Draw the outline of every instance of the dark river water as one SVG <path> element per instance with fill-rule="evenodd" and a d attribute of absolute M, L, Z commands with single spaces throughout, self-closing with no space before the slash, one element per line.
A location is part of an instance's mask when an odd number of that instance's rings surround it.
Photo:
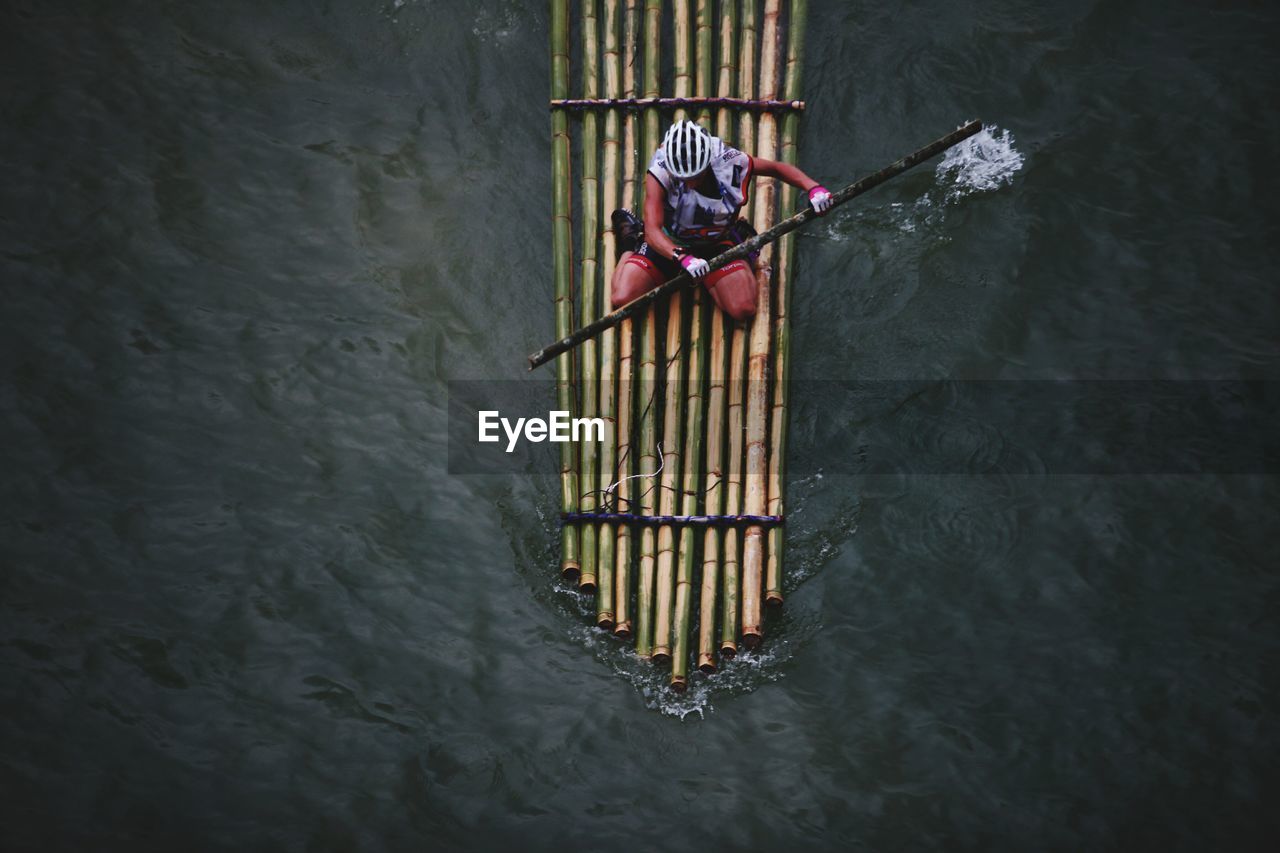
<path fill-rule="evenodd" d="M 992 150 L 939 172 L 935 161 L 841 209 L 799 238 L 793 321 L 794 398 L 786 608 L 769 622 L 766 646 L 675 698 L 652 670 L 588 624 L 588 603 L 558 581 L 555 466 L 508 476 L 449 473 L 447 381 L 524 379 L 524 355 L 551 339 L 548 9 L 526 2 L 13 2 L 0 10 L 3 332 L 0 338 L 0 848 L 7 850 L 785 850 L 1238 850 L 1267 848 L 1280 831 L 1278 497 L 1275 445 L 1256 432 L 1199 434 L 1194 442 L 1247 448 L 1228 465 L 1191 464 L 1164 445 L 1142 467 L 1071 465 L 1075 444 L 1008 453 L 1008 413 L 1054 420 L 1054 407 L 977 413 L 947 432 L 831 390 L 838 382 L 996 380 L 1017 388 L 1070 380 L 1211 381 L 1224 408 L 1270 399 L 1280 373 L 1279 12 L 1269 3 L 811 2 L 800 163 L 826 185 L 839 187 L 977 116 Z M 890 457 L 843 465 L 822 436 L 849 426 L 893 442 Z M 918 471 L 912 463 L 941 449 L 973 464 Z M 1152 424 L 1164 419 L 1140 391 L 1129 407 Z M 1088 449 L 1084 426 L 1055 431 Z"/>

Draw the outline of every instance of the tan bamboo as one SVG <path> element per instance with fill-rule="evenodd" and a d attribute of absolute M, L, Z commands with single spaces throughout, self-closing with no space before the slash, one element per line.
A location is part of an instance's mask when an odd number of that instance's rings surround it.
<path fill-rule="evenodd" d="M 616 264 L 615 254 L 616 238 L 608 215 L 618 204 L 621 154 L 620 113 L 611 109 L 604 117 L 604 129 L 601 198 L 603 212 L 600 254 L 601 260 L 602 304 L 607 312 L 609 304 L 609 287 Z M 615 481 L 617 436 L 617 329 L 609 329 L 600 338 L 600 414 L 606 425 L 604 441 L 601 445 L 599 479 L 596 487 L 602 499 L 609 499 L 605 491 Z M 618 609 L 615 582 L 616 537 L 614 526 L 606 523 L 600 526 L 598 538 L 598 555 L 597 626 L 605 630 L 615 629 Z M 611 97 L 621 95 L 621 65 L 619 53 L 619 16 L 617 0 L 604 0 L 602 70 L 604 94 Z"/>
<path fill-rule="evenodd" d="M 638 442 L 639 446 L 641 509 L 642 514 L 653 515 L 656 511 L 657 432 L 656 425 L 656 349 L 657 325 L 656 310 L 651 305 L 640 328 L 640 384 L 634 405 L 642 412 Z M 656 532 L 651 525 L 645 525 L 641 532 L 637 613 L 636 650 L 638 655 L 649 658 L 653 655 L 655 638 Z M 647 97 L 657 97 L 659 82 L 659 53 L 661 25 L 661 3 L 657 0 L 645 0 L 643 19 L 644 30 L 643 94 Z M 646 160 L 656 146 L 658 138 L 658 110 L 653 108 L 645 111 L 641 155 Z M 637 207 L 643 210 L 643 193 L 638 191 L 639 201 Z"/>
<path fill-rule="evenodd" d="M 747 371 L 747 330 L 744 324 L 734 323 L 730 349 L 730 375 L 728 387 L 728 446 L 726 485 L 725 514 L 736 515 L 742 512 L 745 431 L 744 422 L 745 379 Z M 723 599 L 720 640 L 720 652 L 723 657 L 732 658 L 737 654 L 740 620 L 741 554 L 742 544 L 741 533 L 736 527 L 724 530 Z M 738 77 L 739 97 L 754 98 L 756 61 L 756 0 L 744 0 L 741 6 L 739 32 Z M 738 148 L 750 152 L 754 151 L 755 135 L 755 117 L 747 113 L 739 115 Z M 743 215 L 750 218 L 755 196 L 753 191 Z"/>
<path fill-rule="evenodd" d="M 630 478 L 635 465 L 632 437 L 634 392 L 633 370 L 634 322 L 629 318 L 619 326 L 618 403 L 617 504 L 624 511 L 637 512 L 640 504 L 631 502 L 637 493 Z M 631 527 L 621 523 L 617 531 L 615 586 L 616 623 L 614 630 L 616 636 L 625 639 L 632 637 L 633 629 L 630 610 L 633 539 Z M 626 0 L 623 17 L 622 64 L 622 89 L 625 96 L 633 97 L 636 92 L 637 39 L 639 26 L 639 0 Z M 623 167 L 622 208 L 633 209 L 636 198 L 636 153 L 637 119 L 633 113 L 627 113 L 623 121 L 623 145 L 621 153 Z"/>
<path fill-rule="evenodd" d="M 773 397 L 770 427 L 771 446 L 768 485 L 768 514 L 782 516 L 785 510 L 784 492 L 786 459 L 790 329 L 789 324 L 795 234 L 786 234 L 778 243 L 774 329 Z M 794 96 L 800 92 L 803 59 L 803 42 L 807 13 L 807 0 L 790 0 L 784 94 Z M 769 529 L 765 578 L 765 605 L 780 606 L 783 602 L 783 562 L 785 531 L 780 525 Z M 797 163 L 798 116 L 792 114 L 783 118 L 781 160 L 793 165 Z M 793 211 L 797 205 L 797 194 L 794 188 L 787 186 L 783 196 L 783 211 Z"/>
<path fill-rule="evenodd" d="M 757 274 L 758 288 L 757 313 L 751 324 L 747 397 L 747 430 L 745 512 L 750 515 L 764 515 L 767 507 L 767 487 L 768 461 L 765 443 L 767 438 L 769 352 L 771 333 L 771 269 L 774 246 L 770 244 L 762 248 Z M 765 534 L 762 526 L 752 525 L 744 533 L 742 576 L 742 639 L 749 649 L 757 646 L 763 638 L 763 625 L 761 617 L 761 592 L 764 558 Z M 761 45 L 761 96 L 772 98 L 777 92 L 780 0 L 765 0 Z M 776 211 L 776 180 L 756 179 L 755 227 L 761 232 L 770 227 Z M 776 159 L 777 123 L 775 115 L 765 114 L 760 117 L 756 150 L 761 158 Z"/>
<path fill-rule="evenodd" d="M 703 447 L 706 368 L 709 342 L 704 307 L 709 301 L 702 288 L 695 288 L 691 294 L 690 329 L 687 347 L 689 355 L 685 402 L 684 465 L 681 505 L 682 514 L 693 515 L 699 512 L 699 476 Z M 686 690 L 688 678 L 690 621 L 692 606 L 696 537 L 693 527 L 682 526 L 678 541 L 674 615 L 671 687 L 678 691 Z M 693 66 L 696 71 L 693 81 L 697 95 L 706 96 L 711 84 L 711 54 L 708 0 L 699 0 L 696 10 L 697 24 Z M 687 8 L 687 0 L 682 0 L 677 6 Z"/>
<path fill-rule="evenodd" d="M 583 327 L 599 317 L 599 272 L 597 255 L 599 208 L 598 146 L 598 115 L 583 114 L 580 134 L 582 167 L 580 316 Z M 595 0 L 582 0 L 580 25 L 583 97 L 595 97 L 598 93 L 598 25 Z M 582 345 L 578 361 L 581 374 L 581 412 L 584 417 L 595 417 L 599 415 L 598 341 L 587 341 Z M 580 506 L 583 511 L 593 511 L 597 506 L 598 444 L 593 441 L 579 442 L 580 466 Z M 595 593 L 597 585 L 597 525 L 587 522 L 581 529 L 579 588 L 584 592 Z"/>
<path fill-rule="evenodd" d="M 659 94 L 660 44 L 662 9 L 661 0 L 645 0 L 643 14 L 644 36 L 644 78 L 642 96 L 648 98 L 657 98 Z M 647 167 L 648 159 L 656 148 L 660 138 L 660 116 L 658 108 L 646 108 L 643 115 L 643 133 L 640 152 L 642 173 Z M 643 176 L 640 180 L 640 195 L 643 199 Z M 638 206 L 642 211 L 642 203 Z"/>
<path fill-rule="evenodd" d="M 714 12 L 712 0 L 697 0 L 695 12 L 695 54 L 697 66 L 694 88 L 697 98 L 709 98 L 715 86 L 715 66 L 716 56 L 714 50 Z M 703 127 L 708 127 L 712 114 L 709 104 L 700 108 L 697 114 L 697 120 Z"/>
<path fill-rule="evenodd" d="M 665 369 L 665 394 L 660 511 L 664 516 L 678 513 L 682 450 L 685 354 L 684 314 L 691 295 L 682 292 L 673 296 L 668 306 L 666 346 L 664 351 Z M 664 663 L 671 660 L 674 611 L 675 577 L 675 532 L 671 525 L 662 525 L 657 534 L 658 556 L 657 564 L 654 663 Z M 691 32 L 688 0 L 676 0 L 674 7 L 674 78 L 677 98 L 691 95 L 692 71 L 690 51 Z M 677 111 L 676 119 L 683 117 L 683 111 Z"/>
<path fill-rule="evenodd" d="M 566 111 L 558 110 L 552 112 L 552 180 L 553 194 L 552 217 L 552 245 L 556 335 L 563 338 L 571 331 L 573 323 L 573 295 L 570 146 Z M 553 98 L 567 96 L 569 75 L 568 36 L 568 0 L 551 0 L 551 89 Z M 563 513 L 576 511 L 578 504 L 578 484 L 575 448 L 570 442 L 561 443 L 561 506 Z M 556 359 L 556 382 L 557 404 L 560 410 L 574 412 L 574 360 L 572 354 L 566 353 Z M 580 572 L 578 525 L 564 524 L 561 533 L 561 573 L 567 579 L 576 579 Z"/>
<path fill-rule="evenodd" d="M 705 512 L 710 515 L 725 513 L 725 435 L 727 426 L 728 334 L 730 325 L 724 312 L 713 309 L 710 320 L 710 351 L 708 367 L 707 410 L 707 449 L 704 484 Z M 721 573 L 721 545 L 724 534 L 719 528 L 709 526 L 703 533 L 703 555 L 700 600 L 697 666 L 703 672 L 709 674 L 715 671 L 716 607 Z M 734 31 L 736 27 L 736 0 L 723 0 L 721 7 L 720 50 L 716 88 L 719 95 L 728 96 L 734 93 Z M 722 108 L 718 111 L 715 133 L 724 139 L 732 133 L 731 111 Z"/>

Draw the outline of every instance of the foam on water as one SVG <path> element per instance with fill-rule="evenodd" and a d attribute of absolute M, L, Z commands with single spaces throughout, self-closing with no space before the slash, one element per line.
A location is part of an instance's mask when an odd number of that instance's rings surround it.
<path fill-rule="evenodd" d="M 1014 139 L 1010 131 L 987 125 L 980 132 L 947 150 L 935 171 L 938 180 L 946 185 L 946 201 L 955 201 L 973 193 L 993 191 L 1012 181 L 1014 174 L 1023 166 L 1023 155 L 1014 148 Z"/>
<path fill-rule="evenodd" d="M 713 697 L 745 694 L 766 683 L 774 682 L 783 677 L 782 666 L 791 657 L 788 637 L 771 637 L 764 651 L 754 653 L 742 649 L 734 660 L 727 660 L 717 657 L 718 671 L 709 676 L 693 668 L 689 672 L 687 690 L 683 693 L 674 692 L 668 685 L 670 671 L 668 666 L 656 666 L 635 655 L 632 641 L 619 641 L 608 632 L 588 625 L 595 613 L 593 597 L 579 592 L 575 586 L 559 581 L 556 585 L 557 596 L 572 610 L 576 610 L 579 622 L 569 629 L 570 637 L 589 651 L 598 661 L 607 665 L 617 675 L 630 682 L 640 694 L 647 708 L 681 719 L 696 713 L 700 719 L 713 709 Z M 690 639 L 696 643 L 696 634 Z"/>
<path fill-rule="evenodd" d="M 946 236 L 938 228 L 945 219 L 945 212 L 948 207 L 975 194 L 993 192 L 1012 182 L 1014 174 L 1023 167 L 1024 157 L 1015 147 L 1013 133 L 989 124 L 975 135 L 947 150 L 935 170 L 937 184 L 913 201 L 843 208 L 828 219 L 825 227 L 812 229 L 811 235 L 843 243 L 855 233 L 866 235 L 868 227 L 888 221 L 898 232 L 913 234 L 920 231 L 946 241 Z"/>

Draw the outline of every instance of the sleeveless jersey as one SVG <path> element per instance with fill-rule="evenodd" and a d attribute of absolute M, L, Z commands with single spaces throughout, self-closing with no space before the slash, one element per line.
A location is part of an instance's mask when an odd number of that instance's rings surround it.
<path fill-rule="evenodd" d="M 648 170 L 666 190 L 664 225 L 671 236 L 683 243 L 705 242 L 720 236 L 737 219 L 739 211 L 748 200 L 748 189 L 753 170 L 753 161 L 750 156 L 728 145 L 718 138 L 713 138 L 710 167 L 719 190 L 719 198 L 709 197 L 687 187 L 684 181 L 672 175 L 667 168 L 665 156 L 661 146 L 652 158 Z"/>

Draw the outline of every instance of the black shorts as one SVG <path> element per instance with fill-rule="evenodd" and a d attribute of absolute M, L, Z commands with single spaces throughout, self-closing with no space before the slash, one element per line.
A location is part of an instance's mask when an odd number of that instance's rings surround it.
<path fill-rule="evenodd" d="M 738 219 L 735 223 L 725 230 L 719 239 L 705 243 L 691 244 L 683 247 L 690 254 L 704 259 L 710 260 L 755 235 L 755 230 L 746 220 Z M 656 251 L 644 241 L 636 250 L 637 254 L 649 260 L 659 271 L 666 281 L 683 272 L 683 268 L 678 262 Z M 754 270 L 759 255 L 758 251 L 749 254 L 746 259 Z"/>

